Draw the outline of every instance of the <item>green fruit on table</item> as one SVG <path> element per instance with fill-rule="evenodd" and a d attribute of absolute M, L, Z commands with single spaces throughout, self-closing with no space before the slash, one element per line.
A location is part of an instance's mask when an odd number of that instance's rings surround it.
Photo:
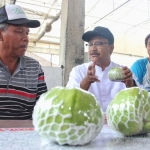
<path fill-rule="evenodd" d="M 106 113 L 108 125 L 113 129 L 118 132 L 121 133 L 126 136 L 136 135 L 141 134 L 145 134 L 150 133 L 150 96 L 148 92 L 146 90 L 138 88 L 139 87 L 133 87 L 131 88 L 125 89 L 119 92 L 110 103 L 107 108 Z"/>
<path fill-rule="evenodd" d="M 115 81 L 119 80 L 120 81 L 124 79 L 124 76 L 123 76 L 121 67 L 113 67 L 115 68 L 111 68 L 108 73 L 108 76 L 110 80 Z"/>
<path fill-rule="evenodd" d="M 65 144 L 74 145 L 83 145 L 89 142 L 95 138 L 100 132 L 104 123 L 104 118 L 102 110 L 99 103 L 96 99 L 94 95 L 90 93 L 79 88 L 78 88 L 55 87 L 45 93 L 41 95 L 34 108 L 33 115 L 33 123 L 35 131 L 37 131 L 41 137 L 47 141 L 52 142 L 56 142 L 61 145 Z"/>

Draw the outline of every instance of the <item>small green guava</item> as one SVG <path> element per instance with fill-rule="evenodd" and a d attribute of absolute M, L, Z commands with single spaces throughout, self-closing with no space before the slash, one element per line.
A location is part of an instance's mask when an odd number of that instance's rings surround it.
<path fill-rule="evenodd" d="M 109 126 L 116 131 L 121 133 L 126 136 L 136 135 L 141 134 L 145 134 L 150 132 L 150 98 L 149 94 L 146 90 L 138 88 L 139 87 L 134 87 L 126 89 L 125 89 L 119 92 L 110 103 L 107 108 L 106 112 L 107 120 Z"/>
<path fill-rule="evenodd" d="M 94 95 L 90 93 L 79 88 L 78 88 L 55 87 L 45 93 L 41 95 L 34 108 L 33 115 L 33 124 L 35 129 L 39 134 L 41 137 L 47 141 L 54 142 L 56 142 L 61 145 L 65 144 L 74 145 L 83 145 L 89 142 L 94 139 L 98 135 L 102 128 L 104 122 L 104 118 L 102 110 L 99 103 L 96 99 Z"/>
<path fill-rule="evenodd" d="M 110 80 L 115 81 L 120 81 L 124 79 L 124 74 L 123 76 L 121 67 L 113 67 L 115 68 L 111 68 L 108 73 L 108 76 Z"/>

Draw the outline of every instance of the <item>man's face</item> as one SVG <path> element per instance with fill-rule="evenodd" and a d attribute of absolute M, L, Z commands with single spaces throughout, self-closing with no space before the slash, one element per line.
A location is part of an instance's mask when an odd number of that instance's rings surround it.
<path fill-rule="evenodd" d="M 1 32 L 1 41 L 3 49 L 3 52 L 9 56 L 11 57 L 18 58 L 22 56 L 24 56 L 26 50 L 28 45 L 29 39 L 28 40 L 29 29 L 28 27 L 23 25 L 21 26 L 9 25 L 6 30 L 2 31 Z"/>
<path fill-rule="evenodd" d="M 88 44 L 89 45 L 88 48 L 88 52 L 90 59 L 90 60 L 94 61 L 92 60 L 96 59 L 96 62 L 100 63 L 102 62 L 109 63 L 110 59 L 110 56 L 113 51 L 114 46 L 113 45 L 108 43 L 108 39 L 106 39 L 102 37 L 95 37 L 91 39 Z"/>

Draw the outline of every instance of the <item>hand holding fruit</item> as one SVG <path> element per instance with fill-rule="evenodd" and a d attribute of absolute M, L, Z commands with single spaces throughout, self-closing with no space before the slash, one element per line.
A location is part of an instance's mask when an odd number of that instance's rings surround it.
<path fill-rule="evenodd" d="M 118 67 L 111 68 L 108 73 L 108 76 L 110 80 L 115 81 L 121 81 L 125 83 L 126 85 L 126 87 L 133 87 L 134 85 L 134 81 L 132 77 L 132 73 L 129 68 L 125 66 L 124 67 L 120 67 L 116 66 Z"/>
<path fill-rule="evenodd" d="M 125 66 L 126 67 L 122 67 L 122 73 L 124 77 L 123 81 L 121 82 L 124 82 L 126 85 L 126 87 L 133 87 L 134 85 L 134 81 L 132 77 L 132 73 L 130 69 L 129 68 Z"/>

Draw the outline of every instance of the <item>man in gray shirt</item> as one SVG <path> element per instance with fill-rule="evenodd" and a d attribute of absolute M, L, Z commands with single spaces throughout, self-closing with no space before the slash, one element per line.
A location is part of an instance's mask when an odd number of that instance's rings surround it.
<path fill-rule="evenodd" d="M 15 120 L 32 119 L 32 114 L 33 108 L 36 102 L 39 98 L 41 94 L 47 91 L 47 87 L 44 78 L 44 73 L 38 61 L 28 57 L 24 56 L 28 46 L 29 39 L 28 34 L 29 36 L 29 28 L 35 28 L 40 26 L 40 22 L 36 20 L 29 20 L 26 16 L 23 10 L 20 6 L 16 5 L 6 5 L 0 8 L 0 119 Z"/>

